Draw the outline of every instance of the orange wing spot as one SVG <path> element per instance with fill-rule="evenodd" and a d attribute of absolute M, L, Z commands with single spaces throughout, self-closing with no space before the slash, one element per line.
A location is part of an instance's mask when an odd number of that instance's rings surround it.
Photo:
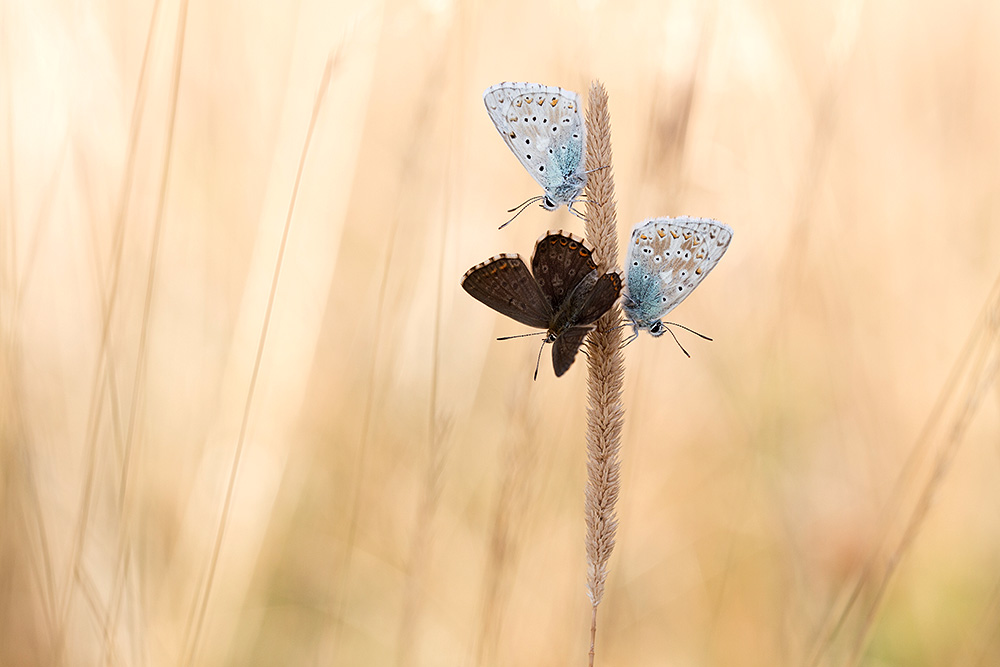
<path fill-rule="evenodd" d="M 512 139 L 516 138 L 516 133 L 512 131 L 512 132 L 509 133 L 509 137 Z"/>
<path fill-rule="evenodd" d="M 567 103 L 567 108 L 568 110 L 572 110 L 574 109 L 574 105 L 572 102 L 568 102 L 570 103 Z"/>
<path fill-rule="evenodd" d="M 523 100 L 519 99 L 514 102 L 515 106 L 516 106 L 520 108 L 522 105 L 522 101 Z"/>
<path fill-rule="evenodd" d="M 665 229 L 660 228 L 656 230 L 660 238 L 664 238 L 666 235 Z"/>
<path fill-rule="evenodd" d="M 558 102 L 558 98 L 553 96 L 550 102 L 550 105 L 553 107 L 557 106 Z"/>
<path fill-rule="evenodd" d="M 672 230 L 670 230 L 670 232 L 671 236 L 675 239 L 677 239 L 679 238 L 679 234 L 676 232 Z"/>
<path fill-rule="evenodd" d="M 649 238 L 648 236 L 644 234 L 640 234 L 640 238 L 643 240 L 648 240 Z"/>
<path fill-rule="evenodd" d="M 701 275 L 702 274 L 702 270 L 700 267 L 696 269 L 695 272 L 697 275 Z"/>
<path fill-rule="evenodd" d="M 533 101 L 533 97 L 529 96 L 526 96 L 524 99 L 525 102 L 530 105 Z"/>
<path fill-rule="evenodd" d="M 691 238 L 692 234 L 690 232 L 684 234 L 684 238 L 685 240 L 689 240 Z"/>
<path fill-rule="evenodd" d="M 505 262 L 499 264 L 496 268 L 494 272 L 507 268 L 508 264 Z"/>
<path fill-rule="evenodd" d="M 704 259 L 706 256 L 704 252 L 705 251 L 698 251 L 700 252 L 696 253 L 696 259 Z"/>

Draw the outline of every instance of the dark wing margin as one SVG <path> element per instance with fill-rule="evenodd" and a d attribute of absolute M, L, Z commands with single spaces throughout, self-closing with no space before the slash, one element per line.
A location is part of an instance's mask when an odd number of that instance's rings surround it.
<path fill-rule="evenodd" d="M 549 300 L 543 293 L 519 255 L 502 254 L 494 257 L 470 269 L 462 279 L 462 287 L 472 296 L 489 307 L 525 325 L 543 329 L 549 329 L 553 317 L 553 313 Z"/>
<path fill-rule="evenodd" d="M 590 293 L 588 298 L 574 319 L 574 324 L 585 325 L 594 323 L 608 311 L 612 308 L 619 297 L 622 289 L 622 278 L 620 272 L 614 271 L 600 276 Z"/>
<path fill-rule="evenodd" d="M 571 366 L 579 349 L 588 333 L 592 330 L 593 326 L 575 326 L 567 329 L 554 340 L 552 353 L 554 373 L 558 377 L 562 376 Z"/>
<path fill-rule="evenodd" d="M 590 250 L 580 238 L 560 232 L 549 232 L 537 241 L 531 262 L 534 277 L 542 291 L 548 299 L 553 311 L 558 311 L 563 303 L 586 276 L 597 269 Z"/>

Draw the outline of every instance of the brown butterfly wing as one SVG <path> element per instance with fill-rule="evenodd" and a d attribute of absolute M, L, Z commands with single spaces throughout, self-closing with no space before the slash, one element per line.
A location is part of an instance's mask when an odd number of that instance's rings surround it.
<path fill-rule="evenodd" d="M 584 279 L 597 269 L 591 250 L 586 247 L 580 238 L 560 232 L 549 232 L 537 241 L 531 261 L 533 275 L 542 292 L 548 299 L 554 313 L 559 310 Z"/>
<path fill-rule="evenodd" d="M 571 366 L 579 348 L 582 344 L 586 336 L 593 328 L 592 326 L 575 326 L 567 329 L 557 336 L 553 343 L 552 360 L 556 377 L 562 376 Z"/>
<path fill-rule="evenodd" d="M 551 325 L 554 313 L 549 300 L 533 277 L 519 255 L 502 254 L 494 257 L 470 269 L 462 279 L 462 287 L 472 296 L 491 308 L 523 324 L 548 330 Z"/>
<path fill-rule="evenodd" d="M 595 322 L 614 306 L 621 293 L 623 281 L 619 271 L 602 274 L 587 296 L 585 301 L 577 312 L 571 316 L 571 323 L 575 325 L 587 325 Z"/>

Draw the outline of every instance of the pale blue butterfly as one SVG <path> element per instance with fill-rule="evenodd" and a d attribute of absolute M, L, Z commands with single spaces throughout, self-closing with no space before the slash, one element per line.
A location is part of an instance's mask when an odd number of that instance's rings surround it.
<path fill-rule="evenodd" d="M 684 217 L 672 218 L 665 217 L 644 220 L 634 227 L 626 254 L 626 286 L 622 296 L 622 308 L 633 324 L 633 341 L 643 328 L 656 338 L 668 330 L 661 319 L 684 300 L 701 282 L 716 265 L 728 248 L 734 231 L 727 225 L 710 219 Z"/>
<path fill-rule="evenodd" d="M 564 205 L 578 217 L 584 217 L 572 207 L 586 183 L 587 177 L 584 165 L 585 131 L 579 96 L 574 92 L 535 83 L 514 83 L 507 82 L 493 85 L 485 91 L 483 97 L 489 115 L 503 139 L 521 163 L 542 187 L 546 194 L 533 197 L 511 211 L 522 212 L 529 204 L 540 200 L 540 205 L 547 210 L 553 211 Z"/>

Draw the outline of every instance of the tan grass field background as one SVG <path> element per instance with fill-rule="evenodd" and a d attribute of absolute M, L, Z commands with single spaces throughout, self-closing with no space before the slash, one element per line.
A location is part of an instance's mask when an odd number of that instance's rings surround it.
<path fill-rule="evenodd" d="M 597 665 L 1000 665 L 1000 385 L 997 380 L 1000 300 L 1000 4 L 989 0 L 888 2 L 764 0 L 580 2 L 244 2 L 3 0 L 0 20 L 0 665 L 583 665 L 588 651 L 590 608 L 584 589 L 585 362 L 556 380 L 547 354 L 532 382 L 538 339 L 494 341 L 527 330 L 472 300 L 458 285 L 464 270 L 498 252 L 529 252 L 547 228 L 584 233 L 578 218 L 531 208 L 504 230 L 505 210 L 540 191 L 503 144 L 483 109 L 482 90 L 502 80 L 536 81 L 581 92 L 599 78 L 609 92 L 621 243 L 645 216 L 683 214 L 722 219 L 736 230 L 728 255 L 671 318 L 715 338 L 710 344 L 680 332 L 690 360 L 668 339 L 643 336 L 627 348 L 620 530 L 597 628 Z"/>

